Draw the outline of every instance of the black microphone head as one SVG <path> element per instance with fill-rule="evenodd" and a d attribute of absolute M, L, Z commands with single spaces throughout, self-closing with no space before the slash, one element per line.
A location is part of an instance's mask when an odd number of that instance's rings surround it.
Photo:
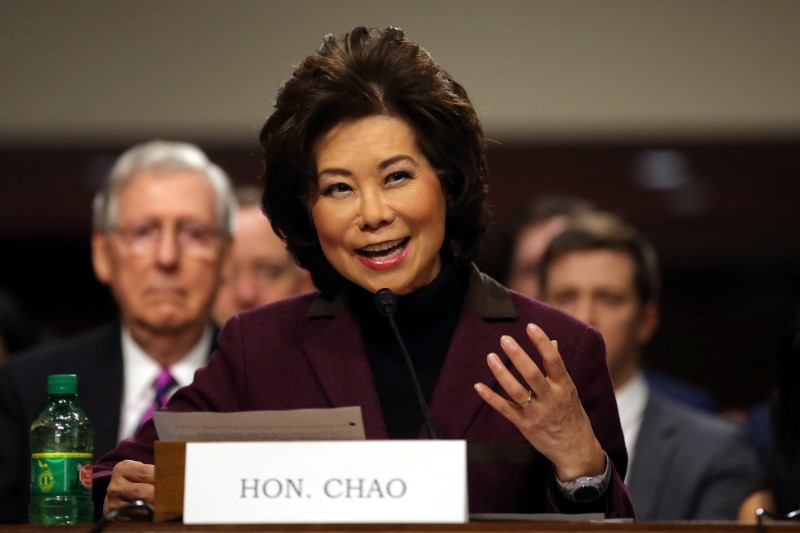
<path fill-rule="evenodd" d="M 391 289 L 387 288 L 382 288 L 375 293 L 374 302 L 376 307 L 383 316 L 393 315 L 397 307 L 397 298 Z"/>

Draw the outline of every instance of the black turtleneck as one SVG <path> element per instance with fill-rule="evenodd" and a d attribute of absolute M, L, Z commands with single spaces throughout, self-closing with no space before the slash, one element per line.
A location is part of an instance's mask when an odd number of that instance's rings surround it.
<path fill-rule="evenodd" d="M 399 296 L 395 317 L 397 325 L 412 359 L 424 397 L 429 404 L 440 373 L 460 314 L 468 286 L 469 268 L 458 268 L 444 257 L 442 270 L 432 283 L 410 294 Z M 388 321 L 374 306 L 374 294 L 354 285 L 349 285 L 348 297 L 363 333 L 367 353 L 389 436 L 394 439 L 413 439 L 417 437 L 423 424 L 423 419 L 412 381 L 401 350 Z"/>

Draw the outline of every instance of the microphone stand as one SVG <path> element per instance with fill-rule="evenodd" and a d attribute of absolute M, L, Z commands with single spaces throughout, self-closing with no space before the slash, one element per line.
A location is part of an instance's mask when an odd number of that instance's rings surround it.
<path fill-rule="evenodd" d="M 394 293 L 388 288 L 381 288 L 375 295 L 375 304 L 381 314 L 387 318 L 394 334 L 399 344 L 415 388 L 416 393 L 430 439 L 437 439 L 432 420 L 423 394 L 409 353 L 405 345 L 395 321 L 394 316 L 397 306 L 397 299 Z"/>

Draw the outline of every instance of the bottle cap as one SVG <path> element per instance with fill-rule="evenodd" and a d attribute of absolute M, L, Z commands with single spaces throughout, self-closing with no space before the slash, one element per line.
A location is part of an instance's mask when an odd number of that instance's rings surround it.
<path fill-rule="evenodd" d="M 77 394 L 77 375 L 73 374 L 57 374 L 57 375 L 48 375 L 48 395 L 57 394 Z"/>

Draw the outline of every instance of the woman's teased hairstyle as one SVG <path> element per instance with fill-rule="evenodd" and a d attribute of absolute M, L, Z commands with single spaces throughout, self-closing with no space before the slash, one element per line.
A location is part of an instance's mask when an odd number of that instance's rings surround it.
<path fill-rule="evenodd" d="M 436 64 L 427 51 L 405 37 L 400 29 L 369 30 L 358 26 L 341 39 L 326 36 L 319 50 L 305 59 L 279 90 L 274 111 L 263 126 L 260 136 L 265 155 L 264 190 L 261 203 L 277 234 L 282 237 L 300 265 L 311 272 L 315 285 L 326 295 L 336 294 L 343 278 L 324 257 L 310 214 L 309 193 L 317 178 L 313 150 L 316 141 L 338 123 L 379 115 L 396 117 L 406 121 L 414 130 L 419 148 L 437 172 L 446 198 L 445 244 L 459 261 L 466 262 L 475 257 L 488 222 L 488 210 L 485 204 L 488 182 L 484 135 L 475 111 L 464 89 Z"/>

